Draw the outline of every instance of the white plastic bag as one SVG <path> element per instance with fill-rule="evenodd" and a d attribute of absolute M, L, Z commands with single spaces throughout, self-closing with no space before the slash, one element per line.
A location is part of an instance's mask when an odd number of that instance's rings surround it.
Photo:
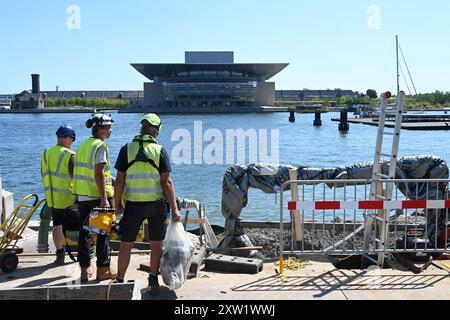
<path fill-rule="evenodd" d="M 160 269 L 161 275 L 165 284 L 169 287 L 169 290 L 175 290 L 181 287 L 186 280 L 190 266 L 194 249 L 192 243 L 184 229 L 183 224 L 179 222 L 175 222 L 171 220 L 170 224 L 168 225 L 163 245 L 163 252 L 161 260 Z"/>

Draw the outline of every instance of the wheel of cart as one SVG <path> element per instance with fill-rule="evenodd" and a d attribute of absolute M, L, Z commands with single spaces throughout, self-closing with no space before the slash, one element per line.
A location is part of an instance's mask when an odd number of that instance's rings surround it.
<path fill-rule="evenodd" d="M 14 271 L 18 267 L 19 260 L 17 255 L 23 252 L 23 249 L 18 247 L 17 244 L 21 237 L 35 211 L 45 202 L 45 199 L 39 201 L 38 195 L 30 194 L 22 199 L 12 213 L 0 227 L 0 269 L 4 272 L 9 273 Z M 35 198 L 33 204 L 27 204 L 31 198 Z"/>
<path fill-rule="evenodd" d="M 0 268 L 3 272 L 8 273 L 12 272 L 17 268 L 19 261 L 17 254 L 23 253 L 23 249 L 19 248 L 12 250 L 8 250 L 3 254 L 0 257 Z"/>

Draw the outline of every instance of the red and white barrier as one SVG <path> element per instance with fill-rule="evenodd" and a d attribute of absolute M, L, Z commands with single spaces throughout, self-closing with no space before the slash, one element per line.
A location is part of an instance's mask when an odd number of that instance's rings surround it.
<path fill-rule="evenodd" d="M 450 209 L 450 200 L 417 200 L 395 201 L 366 200 L 368 201 L 315 201 L 293 202 L 288 202 L 288 211 L 307 210 L 381 210 L 385 209 L 389 210 L 402 209 Z"/>

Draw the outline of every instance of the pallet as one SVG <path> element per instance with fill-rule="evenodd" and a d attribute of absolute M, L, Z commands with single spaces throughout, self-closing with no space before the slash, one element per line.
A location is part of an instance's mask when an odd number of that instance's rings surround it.
<path fill-rule="evenodd" d="M 188 278 L 188 279 L 197 277 L 198 272 L 201 266 L 203 265 L 206 254 L 206 246 L 203 246 L 199 249 L 195 249 L 193 255 L 191 265 L 189 269 Z"/>

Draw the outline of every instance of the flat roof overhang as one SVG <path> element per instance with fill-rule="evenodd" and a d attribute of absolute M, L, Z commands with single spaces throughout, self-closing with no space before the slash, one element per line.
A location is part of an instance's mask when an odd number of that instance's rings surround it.
<path fill-rule="evenodd" d="M 239 63 L 229 64 L 157 64 L 135 63 L 130 64 L 144 76 L 150 80 L 154 80 L 155 77 L 169 77 L 174 73 L 188 71 L 220 71 L 241 72 L 246 73 L 250 76 L 263 77 L 268 80 L 280 72 L 290 64 L 288 63 L 276 63 L 272 64 L 266 63 L 240 64 Z"/>

